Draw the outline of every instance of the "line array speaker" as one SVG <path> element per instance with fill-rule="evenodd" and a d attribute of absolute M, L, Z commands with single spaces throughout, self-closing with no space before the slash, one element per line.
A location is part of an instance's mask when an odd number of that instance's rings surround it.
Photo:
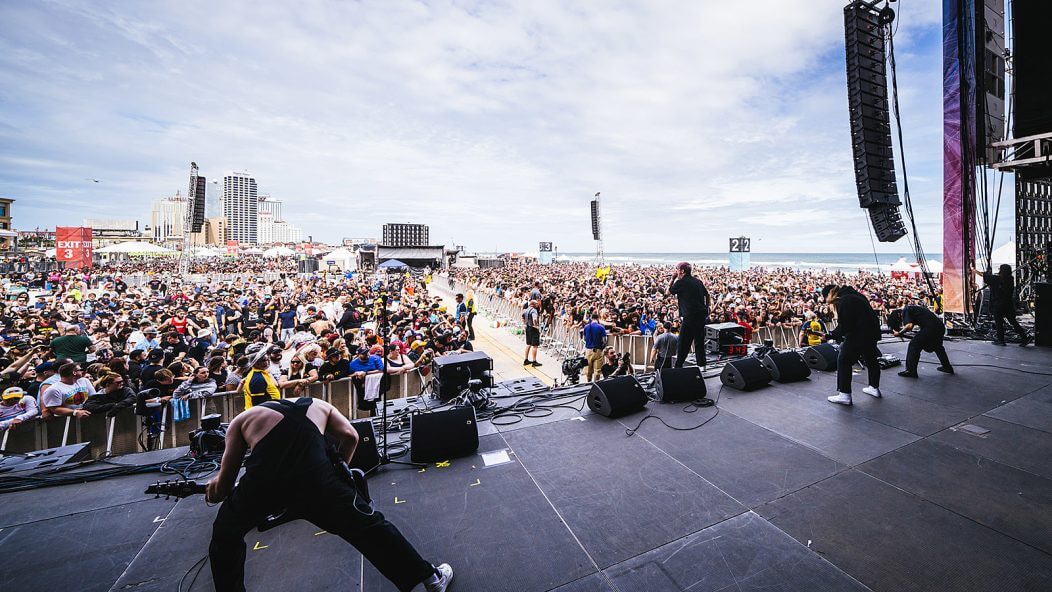
<path fill-rule="evenodd" d="M 891 131 L 886 62 L 887 54 L 886 40 L 887 26 L 895 16 L 891 9 L 879 10 L 872 3 L 862 0 L 854 0 L 844 8 L 846 57 L 850 124 L 857 192 L 860 206 L 870 210 L 871 221 L 881 242 L 894 242 L 907 233 L 898 212 L 899 199 L 894 168 L 894 156 Z"/>
<path fill-rule="evenodd" d="M 906 235 L 907 231 L 902 220 L 901 215 L 897 206 L 889 205 L 883 206 L 875 206 L 868 208 L 868 211 L 873 229 L 878 241 L 883 242 L 894 242 Z"/>

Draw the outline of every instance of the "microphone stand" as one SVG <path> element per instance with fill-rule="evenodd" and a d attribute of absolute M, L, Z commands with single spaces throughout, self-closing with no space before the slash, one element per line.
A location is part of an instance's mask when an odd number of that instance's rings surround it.
<path fill-rule="evenodd" d="M 390 383 L 388 372 L 388 360 L 387 355 L 389 324 L 387 311 L 388 299 L 387 293 L 383 290 L 380 297 L 382 306 L 378 320 L 378 332 L 384 341 L 383 366 L 383 373 L 380 380 L 380 396 L 379 400 L 382 406 L 381 413 L 383 445 L 379 453 L 379 463 L 367 472 L 371 473 L 380 467 L 390 464 L 396 464 L 419 468 L 425 468 L 425 464 L 392 459 L 389 453 L 388 444 L 387 397 L 387 393 Z"/>

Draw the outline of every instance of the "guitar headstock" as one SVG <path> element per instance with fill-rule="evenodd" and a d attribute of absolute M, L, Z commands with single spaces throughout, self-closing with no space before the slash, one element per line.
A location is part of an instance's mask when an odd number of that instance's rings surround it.
<path fill-rule="evenodd" d="M 147 487 L 144 493 L 147 495 L 153 495 L 157 497 L 163 496 L 167 499 L 171 497 L 184 498 L 192 495 L 205 493 L 205 484 L 200 484 L 193 480 L 178 480 L 170 481 L 158 482 Z"/>

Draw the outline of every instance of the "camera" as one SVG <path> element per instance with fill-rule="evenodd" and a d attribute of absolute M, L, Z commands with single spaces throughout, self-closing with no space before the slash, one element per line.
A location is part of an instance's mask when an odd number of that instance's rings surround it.
<path fill-rule="evenodd" d="M 587 360 L 582 356 L 580 355 L 563 360 L 561 369 L 563 374 L 567 379 L 568 383 L 573 384 L 578 384 L 580 380 L 580 373 L 583 368 L 587 366 Z"/>
<path fill-rule="evenodd" d="M 225 448 L 226 430 L 229 424 L 222 424 L 220 414 L 210 414 L 201 418 L 201 429 L 192 431 L 189 435 L 190 455 L 197 458 L 223 454 Z"/>

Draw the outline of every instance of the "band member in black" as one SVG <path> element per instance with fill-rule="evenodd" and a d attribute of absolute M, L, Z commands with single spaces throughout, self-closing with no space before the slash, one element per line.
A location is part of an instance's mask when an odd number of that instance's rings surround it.
<path fill-rule="evenodd" d="M 898 372 L 899 376 L 914 378 L 918 377 L 917 369 L 920 357 L 922 351 L 935 353 L 938 357 L 941 364 L 936 370 L 953 375 L 954 371 L 942 341 L 945 335 L 945 325 L 941 319 L 926 307 L 917 305 L 907 305 L 901 309 L 901 315 L 893 315 L 889 320 L 894 335 L 901 337 L 913 329 L 918 329 L 910 341 L 907 352 L 904 371 Z"/>
<path fill-rule="evenodd" d="M 993 342 L 996 345 L 1006 345 L 1005 338 L 1005 320 L 1009 322 L 1022 340 L 1020 345 L 1025 346 L 1030 343 L 1031 337 L 1023 328 L 1016 318 L 1015 295 L 1014 279 L 1011 268 L 1008 264 L 1001 264 L 996 275 L 988 271 L 984 275 L 984 281 L 990 289 L 990 309 L 995 321 L 996 338 Z"/>
<path fill-rule="evenodd" d="M 423 559 L 393 524 L 363 500 L 357 488 L 340 475 L 326 450 L 325 433 L 339 442 L 339 456 L 349 463 L 359 439 L 355 429 L 339 411 L 324 401 L 305 397 L 266 402 L 252 407 L 233 419 L 227 431 L 225 450 L 218 475 L 207 484 L 206 499 L 211 502 L 223 501 L 213 525 L 209 555 L 215 588 L 219 592 L 244 590 L 245 534 L 271 516 L 287 510 L 350 543 L 402 592 L 408 592 L 423 584 L 426 592 L 445 592 L 453 576 L 452 569 L 446 563 L 436 567 Z M 234 483 L 248 448 L 253 451 L 245 465 L 245 473 L 235 488 Z M 288 507 L 293 500 L 298 506 Z"/>
<path fill-rule="evenodd" d="M 681 262 L 676 265 L 675 275 L 670 284 L 669 293 L 677 295 L 679 312 L 682 319 L 675 367 L 679 368 L 683 367 L 693 343 L 698 367 L 705 367 L 704 333 L 709 311 L 710 297 L 703 283 L 692 275 L 691 265 L 686 262 Z"/>
<path fill-rule="evenodd" d="M 837 326 L 827 339 L 841 341 L 838 360 L 837 383 L 838 394 L 826 398 L 830 402 L 845 405 L 852 405 L 851 386 L 853 364 L 860 359 L 864 361 L 867 370 L 869 386 L 863 388 L 863 392 L 877 398 L 881 397 L 879 386 L 880 379 L 879 354 L 877 347 L 881 334 L 879 319 L 866 297 L 850 286 L 826 285 L 821 292 L 828 303 L 836 307 Z"/>

